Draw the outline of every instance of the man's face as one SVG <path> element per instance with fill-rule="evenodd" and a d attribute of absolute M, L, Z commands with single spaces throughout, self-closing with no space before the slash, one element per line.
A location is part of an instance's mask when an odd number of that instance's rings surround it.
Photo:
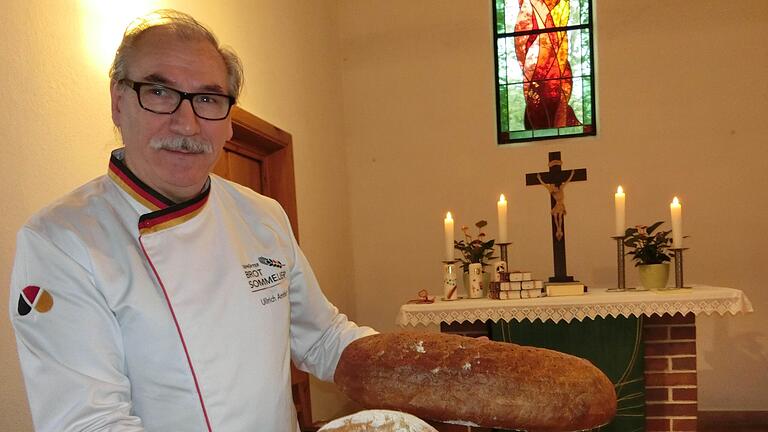
<path fill-rule="evenodd" d="M 157 114 L 144 110 L 139 104 L 137 93 L 129 87 L 113 83 L 111 89 L 113 122 L 119 127 L 125 147 L 125 160 L 131 171 L 152 188 L 177 202 L 192 198 L 200 192 L 225 143 L 232 135 L 231 118 L 215 121 L 201 119 L 194 114 L 189 100 L 185 100 L 174 114 Z M 182 40 L 161 29 L 147 31 L 139 40 L 128 60 L 126 78 L 133 81 L 157 83 L 185 92 L 204 92 L 225 94 L 229 91 L 226 67 L 219 53 L 207 40 Z M 187 137 L 210 142 L 213 151 L 209 153 L 193 153 L 153 148 L 149 142 L 173 137 Z"/>

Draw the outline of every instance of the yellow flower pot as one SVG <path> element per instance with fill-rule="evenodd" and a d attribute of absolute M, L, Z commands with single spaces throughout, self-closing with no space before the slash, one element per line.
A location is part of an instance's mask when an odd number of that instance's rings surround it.
<path fill-rule="evenodd" d="M 669 276 L 669 263 L 664 263 L 660 264 L 650 264 L 638 266 L 640 282 L 643 287 L 650 290 L 660 290 L 666 288 Z"/>

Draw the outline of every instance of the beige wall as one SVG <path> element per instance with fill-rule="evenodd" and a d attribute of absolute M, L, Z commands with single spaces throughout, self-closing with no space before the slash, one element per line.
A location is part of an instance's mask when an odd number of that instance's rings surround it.
<path fill-rule="evenodd" d="M 667 217 L 666 205 L 673 193 L 682 196 L 689 244 L 686 273 L 689 280 L 744 289 L 759 311 L 750 316 L 700 318 L 699 327 L 701 407 L 705 409 L 768 409 L 764 368 L 768 355 L 764 293 L 758 281 L 760 264 L 765 262 L 766 203 L 760 197 L 767 183 L 762 118 L 768 111 L 767 83 L 758 79 L 768 62 L 760 31 L 768 18 L 768 4 L 760 0 L 745 1 L 740 9 L 715 0 L 706 0 L 687 10 L 688 2 L 598 1 L 599 136 L 546 142 L 537 145 L 496 148 L 490 20 L 487 2 L 476 0 L 350 0 L 314 2 L 295 0 L 232 1 L 223 7 L 199 0 L 145 2 L 154 7 L 179 7 L 203 19 L 244 57 L 247 74 L 242 106 L 294 134 L 301 241 L 329 297 L 345 311 L 383 330 L 391 330 L 398 305 L 426 286 L 437 292 L 442 244 L 441 217 L 450 208 L 460 224 L 487 217 L 495 231 L 493 204 L 501 191 L 510 199 L 512 260 L 544 277 L 551 271 L 545 193 L 522 186 L 524 173 L 545 168 L 547 151 L 561 150 L 567 167 L 588 167 L 590 180 L 568 189 L 569 272 L 594 285 L 609 284 L 614 278 L 611 194 L 619 182 L 628 190 L 628 222 L 639 223 Z M 16 230 L 33 211 L 102 172 L 114 143 L 109 116 L 106 71 L 93 63 L 81 33 L 97 24 L 80 22 L 90 1 L 54 1 L 6 2 L 0 18 L 0 51 L 2 55 L 0 90 L 16 107 L 0 104 L 0 158 L 5 222 L 0 229 L 0 290 L 6 298 Z M 0 430 L 31 431 L 12 333 L 7 318 L 0 321 Z M 313 387 L 316 418 L 329 418 L 349 408 L 330 386 Z"/>
<path fill-rule="evenodd" d="M 758 311 L 750 316 L 699 317 L 699 393 L 701 409 L 767 409 L 768 320 L 764 312 L 768 296 L 764 288 L 768 207 L 765 190 L 768 182 L 765 118 L 768 113 L 768 82 L 762 77 L 768 66 L 764 32 L 768 21 L 768 2 L 757 0 L 739 2 L 636 0 L 597 0 L 598 136 L 548 141 L 531 145 L 496 147 L 495 137 L 493 67 L 489 2 L 474 0 L 344 0 L 342 9 L 345 134 L 347 150 L 357 313 L 379 329 L 392 330 L 398 306 L 424 288 L 439 294 L 443 242 L 442 217 L 452 209 L 457 227 L 487 217 L 491 233 L 496 233 L 495 202 L 503 191 L 509 201 L 512 264 L 543 278 L 552 273 L 547 193 L 542 188 L 524 187 L 524 173 L 545 170 L 549 151 L 562 151 L 565 167 L 587 167 L 589 180 L 567 187 L 568 272 L 595 287 L 615 283 L 615 245 L 613 241 L 613 193 L 619 183 L 627 190 L 628 224 L 648 223 L 668 218 L 668 203 L 677 194 L 684 204 L 684 227 L 687 235 L 686 276 L 688 281 L 743 289 Z M 630 285 L 638 282 L 633 266 L 627 271 Z"/>

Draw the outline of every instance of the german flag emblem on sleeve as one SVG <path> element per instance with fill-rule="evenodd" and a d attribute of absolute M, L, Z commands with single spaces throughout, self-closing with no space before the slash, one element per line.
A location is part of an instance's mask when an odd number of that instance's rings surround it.
<path fill-rule="evenodd" d="M 37 286 L 30 285 L 22 289 L 19 298 L 17 312 L 18 310 L 19 315 L 24 316 L 30 313 L 34 309 L 41 313 L 45 313 L 51 310 L 53 306 L 53 297 L 46 291 Z"/>

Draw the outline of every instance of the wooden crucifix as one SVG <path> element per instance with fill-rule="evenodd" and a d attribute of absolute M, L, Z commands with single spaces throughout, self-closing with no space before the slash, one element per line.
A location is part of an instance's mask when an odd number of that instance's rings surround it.
<path fill-rule="evenodd" d="M 586 181 L 588 172 L 585 168 L 570 170 L 563 170 L 560 152 L 549 152 L 549 171 L 543 172 L 526 174 L 526 186 L 542 185 L 548 190 L 550 195 L 554 269 L 555 275 L 549 278 L 549 282 L 571 282 L 575 279 L 571 276 L 567 275 L 565 245 L 564 223 L 566 212 L 564 201 L 564 189 L 568 183 L 576 181 Z"/>

